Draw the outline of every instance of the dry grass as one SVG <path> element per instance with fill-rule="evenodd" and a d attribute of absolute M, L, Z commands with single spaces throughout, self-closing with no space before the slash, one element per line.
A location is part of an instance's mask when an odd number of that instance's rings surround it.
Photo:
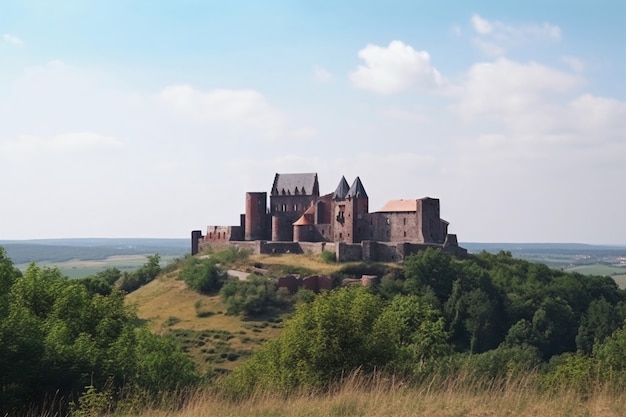
<path fill-rule="evenodd" d="M 583 397 L 574 392 L 565 390 L 551 393 L 537 393 L 534 377 L 530 376 L 489 388 L 476 388 L 471 381 L 464 381 L 462 377 L 443 384 L 426 383 L 418 387 L 410 387 L 388 378 L 365 378 L 357 376 L 349 378 L 336 388 L 324 393 L 302 393 L 287 397 L 274 394 L 259 393 L 249 400 L 233 402 L 208 391 L 200 392 L 193 396 L 181 410 L 175 411 L 146 410 L 140 415 L 146 417 L 172 416 L 177 417 L 214 417 L 249 416 L 267 417 L 360 416 L 366 417 L 383 416 L 418 416 L 441 417 L 539 416 L 570 417 L 581 416 L 614 417 L 626 415 L 626 398 L 624 394 L 616 396 L 600 391 Z"/>
<path fill-rule="evenodd" d="M 190 290 L 184 282 L 176 279 L 179 272 L 175 271 L 166 275 L 161 275 L 153 281 L 126 296 L 126 302 L 135 307 L 139 318 L 146 321 L 152 331 L 158 334 L 165 334 L 175 330 L 196 332 L 188 337 L 195 343 L 200 336 L 197 332 L 210 331 L 224 332 L 232 336 L 223 342 L 229 352 L 251 352 L 257 349 L 264 341 L 276 338 L 280 332 L 280 326 L 263 321 L 243 321 L 240 316 L 233 316 L 225 315 L 226 308 L 218 295 L 210 296 L 202 295 Z M 191 343 L 186 352 L 198 363 L 203 371 L 213 366 L 225 369 L 234 369 L 244 358 L 213 363 L 207 360 L 206 350 L 213 347 L 210 343 L 204 344 Z M 198 317 L 195 305 L 197 301 L 201 302 L 203 311 L 209 311 L 214 313 L 206 317 Z"/>
<path fill-rule="evenodd" d="M 292 266 L 296 266 L 306 268 L 313 271 L 318 274 L 330 275 L 331 273 L 335 272 L 345 265 L 340 263 L 325 263 L 319 255 L 286 254 L 274 255 L 260 254 L 262 255 L 251 255 L 249 258 L 249 263 L 259 263 L 265 266 L 273 265 L 277 265 L 285 267 Z"/>

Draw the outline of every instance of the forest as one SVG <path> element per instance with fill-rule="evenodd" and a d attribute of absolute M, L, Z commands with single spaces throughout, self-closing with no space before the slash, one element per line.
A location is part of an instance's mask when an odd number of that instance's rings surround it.
<path fill-rule="evenodd" d="M 34 410 L 53 410 L 70 415 L 138 415 L 137 409 L 169 396 L 167 407 L 183 407 L 187 392 L 209 391 L 229 400 L 247 398 L 262 390 L 285 396 L 305 390 L 327 390 L 350 373 L 394 376 L 408 385 L 463 374 L 489 385 L 532 373 L 538 390 L 553 390 L 565 387 L 585 395 L 600 384 L 616 395 L 626 389 L 626 295 L 610 277 L 589 276 L 552 269 L 544 265 L 513 258 L 509 252 L 481 253 L 460 261 L 432 248 L 409 257 L 400 267 L 378 264 L 345 264 L 331 277 L 338 288 L 315 295 L 306 289 L 292 295 L 275 289 L 269 276 L 256 276 L 244 281 L 232 281 L 224 272 L 232 264 L 246 258 L 247 254 L 234 251 L 185 258 L 161 268 L 158 254 L 149 258 L 147 263 L 132 274 L 111 269 L 83 279 L 69 280 L 56 269 L 32 265 L 22 274 L 0 247 L 0 415 L 32 415 Z M 202 371 L 173 338 L 151 333 L 124 298 L 164 272 L 174 273 L 195 291 L 220 295 L 233 315 L 252 316 L 272 309 L 289 315 L 278 337 L 265 342 L 249 359 L 225 376 Z M 341 286 L 343 280 L 360 272 L 375 273 L 382 277 L 379 286 Z"/>

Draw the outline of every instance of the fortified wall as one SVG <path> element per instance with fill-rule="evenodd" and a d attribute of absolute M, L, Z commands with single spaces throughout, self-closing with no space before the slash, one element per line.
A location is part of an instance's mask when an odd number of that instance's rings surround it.
<path fill-rule="evenodd" d="M 335 252 L 339 261 L 372 261 L 401 262 L 409 255 L 429 247 L 435 247 L 459 257 L 467 256 L 467 251 L 459 246 L 456 235 L 448 233 L 449 223 L 440 217 L 440 200 L 428 197 L 412 200 L 391 200 L 377 212 L 369 212 L 369 198 L 358 176 L 350 187 L 343 176 L 334 192 L 320 196 L 317 173 L 280 174 L 276 173 L 270 193 L 269 206 L 266 192 L 247 192 L 245 198 L 245 213 L 239 216 L 239 224 L 230 226 L 208 226 L 204 235 L 199 229 L 192 232 L 192 255 L 209 247 L 232 246 L 246 248 L 257 254 L 288 253 L 304 253 L 317 254 L 327 251 Z"/>

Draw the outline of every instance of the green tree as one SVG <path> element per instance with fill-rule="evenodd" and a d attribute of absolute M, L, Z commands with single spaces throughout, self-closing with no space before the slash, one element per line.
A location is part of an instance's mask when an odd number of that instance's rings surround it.
<path fill-rule="evenodd" d="M 430 287 L 434 292 L 437 298 L 443 303 L 447 300 L 452 290 L 453 283 L 459 276 L 459 271 L 451 257 L 439 249 L 434 249 L 430 247 L 423 251 L 421 251 L 414 255 L 409 256 L 405 262 L 405 272 L 406 278 L 405 285 L 408 293 L 414 293 L 424 287 Z"/>
<path fill-rule="evenodd" d="M 151 390 L 172 389 L 173 385 L 183 386 L 197 381 L 192 363 L 173 343 L 136 327 L 137 317 L 125 304 L 122 291 L 114 290 L 107 296 L 89 291 L 80 281 L 67 279 L 55 268 L 41 268 L 31 264 L 23 276 L 19 276 L 11 267 L 10 261 L 3 258 L 0 252 L 0 281 L 9 291 L 0 295 L 2 302 L 0 321 L 0 414 L 19 414 L 30 407 L 39 407 L 45 399 L 67 397 L 82 390 L 89 384 L 102 391 L 108 381 L 113 381 L 116 389 L 124 385 Z"/>
<path fill-rule="evenodd" d="M 262 277 L 251 276 L 245 281 L 241 281 L 234 279 L 226 281 L 220 291 L 221 298 L 227 309 L 227 314 L 232 315 L 242 313 L 246 315 L 258 315 L 276 308 L 284 307 L 292 302 L 290 297 L 286 296 L 283 291 L 278 291 L 274 282 Z"/>
<path fill-rule="evenodd" d="M 319 295 L 312 302 L 299 305 L 294 315 L 278 338 L 266 344 L 246 363 L 236 370 L 228 379 L 229 386 L 239 393 L 249 392 L 256 386 L 281 390 L 290 390 L 303 386 L 323 386 L 357 369 L 367 372 L 376 369 L 411 370 L 419 365 L 425 359 L 449 353 L 450 349 L 446 342 L 447 336 L 443 319 L 439 313 L 417 296 L 398 296 L 388 303 L 364 288 L 341 288 Z"/>
<path fill-rule="evenodd" d="M 189 287 L 198 292 L 204 294 L 211 294 L 219 291 L 227 277 L 225 273 L 217 266 L 215 260 L 209 258 L 201 259 L 193 257 L 185 262 L 185 265 L 180 273 L 179 278 L 186 282 Z"/>
<path fill-rule="evenodd" d="M 383 310 L 375 322 L 372 331 L 372 344 L 377 346 L 382 362 L 386 362 L 388 367 L 398 370 L 413 368 L 427 359 L 451 354 L 451 347 L 448 342 L 448 335 L 445 329 L 445 322 L 440 312 L 435 309 L 421 297 L 415 295 L 403 296 L 398 294 Z"/>
<path fill-rule="evenodd" d="M 616 330 L 618 329 L 623 320 L 617 306 L 612 305 L 606 299 L 602 298 L 591 302 L 585 315 L 582 317 L 576 338 L 576 342 L 577 348 L 585 353 L 591 353 L 594 345 L 602 342 Z"/>
<path fill-rule="evenodd" d="M 117 282 L 118 289 L 129 293 L 154 280 L 161 271 L 159 264 L 160 260 L 160 256 L 156 254 L 148 257 L 147 262 L 135 271 L 131 273 L 124 272 Z"/>

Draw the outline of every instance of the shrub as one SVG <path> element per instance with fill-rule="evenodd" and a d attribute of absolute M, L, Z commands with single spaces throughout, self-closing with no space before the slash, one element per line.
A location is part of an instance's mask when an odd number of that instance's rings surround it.
<path fill-rule="evenodd" d="M 238 261 L 247 259 L 251 252 L 249 249 L 244 249 L 231 246 L 225 249 L 217 251 L 210 252 L 210 257 L 215 263 L 224 265 L 228 264 L 232 264 Z"/>
<path fill-rule="evenodd" d="M 227 308 L 226 313 L 230 315 L 242 313 L 249 315 L 255 315 L 260 314 L 274 307 L 279 306 L 286 299 L 281 295 L 280 301 L 277 297 L 277 291 L 274 283 L 264 278 L 260 278 L 252 277 L 246 281 L 230 280 L 225 283 L 220 292 L 221 298 Z"/>
<path fill-rule="evenodd" d="M 215 260 L 211 258 L 202 259 L 196 258 L 191 258 L 180 273 L 179 277 L 186 282 L 189 287 L 202 294 L 209 294 L 217 292 L 221 287 L 226 279 L 226 275 L 216 264 Z"/>
<path fill-rule="evenodd" d="M 336 263 L 337 261 L 337 257 L 335 252 L 328 251 L 324 250 L 321 254 L 321 258 L 324 262 L 329 263 Z"/>

